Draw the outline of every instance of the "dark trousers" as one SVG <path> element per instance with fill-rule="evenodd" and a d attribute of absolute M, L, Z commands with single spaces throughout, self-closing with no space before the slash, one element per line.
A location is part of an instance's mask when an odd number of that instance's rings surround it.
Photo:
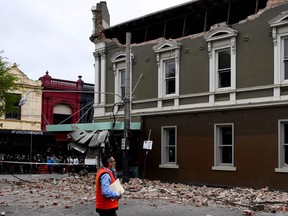
<path fill-rule="evenodd" d="M 116 211 L 115 209 L 110 209 L 112 210 L 96 210 L 96 212 L 98 212 L 100 216 L 117 216 Z"/>

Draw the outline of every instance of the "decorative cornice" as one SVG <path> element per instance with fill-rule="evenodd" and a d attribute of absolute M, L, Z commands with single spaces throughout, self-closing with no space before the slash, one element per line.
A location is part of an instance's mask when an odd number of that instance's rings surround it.
<path fill-rule="evenodd" d="M 169 51 L 171 50 L 180 49 L 181 43 L 178 42 L 172 39 L 166 40 L 167 39 L 163 39 L 162 41 L 153 47 L 153 48 L 156 53 L 161 52 Z"/>
<path fill-rule="evenodd" d="M 283 12 L 279 15 L 268 22 L 271 27 L 275 27 L 280 26 L 288 25 L 288 11 L 285 11 Z"/>
<path fill-rule="evenodd" d="M 215 29 L 214 29 L 204 36 L 204 38 L 207 42 L 212 41 L 223 39 L 227 38 L 236 37 L 238 33 L 239 32 L 231 28 L 227 27 L 220 27 Z"/>

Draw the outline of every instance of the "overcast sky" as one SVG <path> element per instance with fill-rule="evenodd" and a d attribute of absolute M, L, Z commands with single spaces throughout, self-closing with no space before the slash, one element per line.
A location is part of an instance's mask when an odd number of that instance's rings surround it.
<path fill-rule="evenodd" d="M 92 15 L 91 8 L 101 1 L 94 0 L 1 0 L 0 15 L 0 50 L 4 51 L 1 57 L 6 57 L 8 62 L 17 64 L 19 68 L 31 79 L 35 80 L 44 75 L 47 70 L 53 78 L 65 79 L 75 81 L 78 79 L 78 75 L 83 75 L 82 80 L 87 83 L 94 83 L 94 65 L 93 55 L 94 45 L 89 39 L 92 32 Z M 106 0 L 110 15 L 110 26 L 114 25 L 160 10 L 181 4 L 190 0 Z"/>

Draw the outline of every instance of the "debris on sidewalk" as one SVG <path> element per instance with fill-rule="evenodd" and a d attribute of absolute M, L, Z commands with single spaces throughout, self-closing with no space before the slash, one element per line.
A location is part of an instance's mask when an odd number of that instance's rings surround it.
<path fill-rule="evenodd" d="M 243 209 L 244 215 L 253 215 L 255 211 L 276 212 L 285 212 L 288 207 L 288 193 L 279 191 L 270 191 L 267 187 L 259 190 L 255 190 L 251 188 L 243 188 L 235 187 L 230 189 L 217 187 L 197 186 L 183 184 L 167 183 L 159 181 L 153 181 L 143 180 L 135 178 L 136 179 L 130 179 L 129 183 L 125 183 L 123 186 L 125 189 L 125 197 L 132 199 L 151 199 L 166 200 L 170 202 L 185 205 L 193 205 L 198 207 L 205 206 L 226 206 L 235 207 Z"/>
<path fill-rule="evenodd" d="M 239 208 L 243 210 L 243 215 L 252 215 L 257 211 L 261 211 L 274 213 L 279 212 L 288 212 L 288 192 L 272 191 L 267 188 L 257 190 L 249 188 L 225 188 L 189 185 L 177 183 L 168 183 L 157 181 L 144 180 L 132 177 L 128 183 L 123 184 L 125 191 L 123 195 L 123 199 L 131 199 L 160 200 L 181 205 L 192 205 L 198 207 L 206 206 L 215 207 L 224 207 Z M 72 208 L 79 203 L 82 204 L 93 205 L 95 198 L 95 176 L 87 175 L 89 176 L 68 177 L 64 177 L 60 179 L 36 179 L 28 181 L 8 181 L 4 179 L 0 181 L 0 205 L 24 205 L 35 208 L 53 208 L 57 207 L 68 208 Z"/>

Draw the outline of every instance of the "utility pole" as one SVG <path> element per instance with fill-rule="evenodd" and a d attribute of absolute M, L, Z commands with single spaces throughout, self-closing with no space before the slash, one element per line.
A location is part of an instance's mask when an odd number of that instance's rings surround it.
<path fill-rule="evenodd" d="M 129 182 L 129 170 L 128 157 L 128 153 L 130 146 L 130 131 L 131 111 L 130 90 L 130 78 L 131 48 L 131 33 L 127 32 L 126 35 L 126 60 L 125 81 L 125 88 L 124 109 L 124 139 L 125 145 L 124 143 L 123 158 L 123 182 Z"/>

